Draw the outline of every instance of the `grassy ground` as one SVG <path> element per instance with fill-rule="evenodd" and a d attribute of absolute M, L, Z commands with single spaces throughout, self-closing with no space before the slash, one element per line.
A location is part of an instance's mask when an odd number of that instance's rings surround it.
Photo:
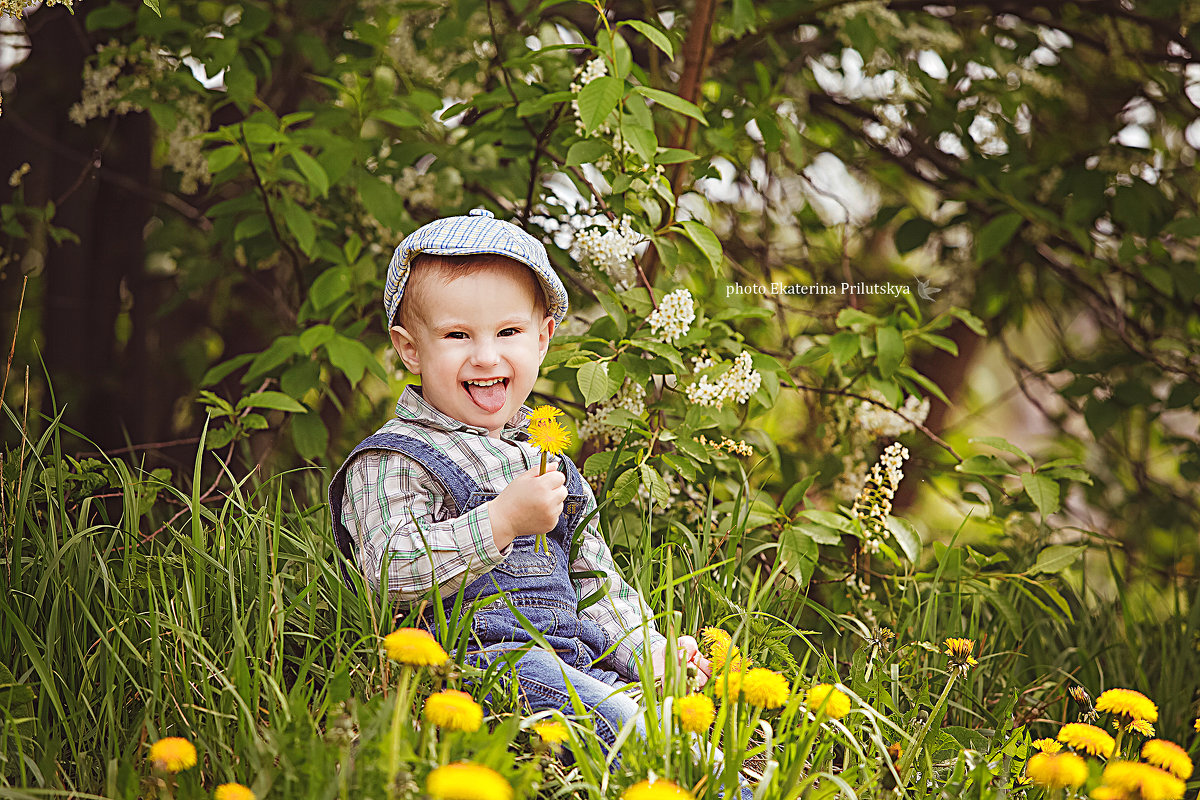
<path fill-rule="evenodd" d="M 645 538 L 643 550 L 619 553 L 667 627 L 693 634 L 705 627 L 723 629 L 753 665 L 784 675 L 783 696 L 706 687 L 717 711 L 713 726 L 700 734 L 683 731 L 676 709 L 689 690 L 684 675 L 670 675 L 666 688 L 643 687 L 664 697 L 671 724 L 644 744 L 625 738 L 621 769 L 611 774 L 586 714 L 524 716 L 511 691 L 463 662 L 464 645 L 442 666 L 411 668 L 386 658 L 380 637 L 406 624 L 385 605 L 343 587 L 333 560 L 320 474 L 310 470 L 263 479 L 225 474 L 215 492 L 198 455 L 192 477 L 140 472 L 115 459 L 81 463 L 63 456 L 59 427 L 52 424 L 37 440 L 5 455 L 3 475 L 3 563 L 0 567 L 0 691 L 3 796 L 208 797 L 223 782 L 245 783 L 261 798 L 421 798 L 435 768 L 461 760 L 487 766 L 521 797 L 616 798 L 649 776 L 666 776 L 701 798 L 718 796 L 707 765 L 693 762 L 690 745 L 702 737 L 718 744 L 750 775 L 767 774 L 755 797 L 883 797 L 900 784 L 915 798 L 1063 794 L 1022 783 L 1031 740 L 1053 736 L 1086 709 L 1068 697 L 1070 687 L 1139 689 L 1157 703 L 1156 735 L 1196 751 L 1196 703 L 1200 696 L 1200 609 L 1196 585 L 1164 585 L 1120 572 L 1118 553 L 1090 552 L 1087 573 L 1033 574 L 1030 556 L 1002 548 L 990 556 L 952 546 L 934 548 L 920 570 L 872 578 L 865 594 L 835 582 L 798 587 L 780 572 L 751 568 L 755 551 L 770 553 L 775 544 L 676 524 Z M 473 732 L 434 726 L 422 716 L 426 696 L 446 688 L 467 689 L 477 700 L 496 687 L 481 728 Z M 157 771 L 147 757 L 151 744 L 166 737 L 186 738 L 199 754 L 196 766 L 176 774 Z M 532 726 L 555 719 L 564 725 L 577 760 L 567 768 Z M 816 715 L 811 687 L 836 683 L 851 705 L 843 716 L 832 699 Z M 972 639 L 975 666 L 947 655 L 947 638 Z M 1103 758 L 1089 757 L 1084 795 L 1102 783 Z M 1136 760 L 1143 734 L 1121 734 L 1125 754 Z M 488 796 L 485 783 L 466 780 L 462 796 Z M 1115 602 L 1103 600 L 1097 582 L 1121 588 Z M 1104 713 L 1094 723 L 1117 733 Z M 459 633 L 470 619 L 449 619 Z"/>

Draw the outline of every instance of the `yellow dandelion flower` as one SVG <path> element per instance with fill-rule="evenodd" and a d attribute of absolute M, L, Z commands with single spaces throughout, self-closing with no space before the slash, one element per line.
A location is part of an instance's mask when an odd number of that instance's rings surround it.
<path fill-rule="evenodd" d="M 945 640 L 946 652 L 950 659 L 950 667 L 964 675 L 972 667 L 979 662 L 971 655 L 975 644 L 974 640 L 963 638 L 949 638 Z"/>
<path fill-rule="evenodd" d="M 1082 785 L 1087 779 L 1089 773 L 1087 764 L 1083 758 L 1069 752 L 1057 753 L 1040 752 L 1032 756 L 1027 763 L 1026 772 L 1031 781 L 1041 786 L 1053 789 L 1068 787 L 1074 788 Z"/>
<path fill-rule="evenodd" d="M 431 666 L 443 663 L 448 659 L 448 655 L 430 633 L 422 629 L 412 628 L 400 628 L 383 638 L 384 649 L 389 657 L 403 664 L 414 666 Z"/>
<path fill-rule="evenodd" d="M 814 712 L 822 712 L 827 716 L 834 719 L 841 719 L 848 713 L 851 707 L 851 702 L 849 697 L 834 686 L 829 684 L 817 684 L 806 691 L 806 703 L 809 709 Z"/>
<path fill-rule="evenodd" d="M 528 431 L 530 442 L 544 454 L 561 454 L 570 443 L 570 433 L 556 420 L 551 419 L 541 421 L 530 425 Z"/>
<path fill-rule="evenodd" d="M 742 683 L 745 673 L 740 671 L 728 670 L 723 672 L 716 678 L 719 691 L 726 697 L 730 699 L 734 699 L 738 698 L 742 691 Z"/>
<path fill-rule="evenodd" d="M 1124 797 L 1145 800 L 1181 800 L 1185 789 L 1184 781 L 1159 768 L 1148 764 L 1124 761 L 1113 761 L 1106 765 L 1102 774 L 1102 786 L 1107 787 Z"/>
<path fill-rule="evenodd" d="M 178 737 L 168 737 L 156 741 L 149 749 L 149 759 L 158 770 L 173 773 L 177 773 L 195 766 L 197 762 L 197 754 L 195 748 L 188 740 Z"/>
<path fill-rule="evenodd" d="M 1194 722 L 1193 728 L 1194 727 L 1195 732 L 1200 732 L 1200 717 L 1198 717 Z"/>
<path fill-rule="evenodd" d="M 548 405 L 543 405 L 531 411 L 527 416 L 527 419 L 530 424 L 534 424 L 546 421 L 554 420 L 556 417 L 561 416 L 563 412 L 558 408 Z"/>
<path fill-rule="evenodd" d="M 708 650 L 708 656 L 711 662 L 713 673 L 725 671 L 743 671 L 749 668 L 751 660 L 745 657 L 732 643 L 731 635 L 723 629 L 712 627 L 707 627 L 701 630 L 702 642 Z"/>
<path fill-rule="evenodd" d="M 712 723 L 715 716 L 715 708 L 712 700 L 704 694 L 690 694 L 679 699 L 675 704 L 675 713 L 679 717 L 682 729 L 686 732 L 695 733 L 702 733 L 708 730 Z"/>
<path fill-rule="evenodd" d="M 626 789 L 622 796 L 622 800 L 693 800 L 693 796 L 690 792 L 668 780 L 660 779 L 652 783 L 648 780 L 644 780 Z"/>
<path fill-rule="evenodd" d="M 1113 720 L 1113 727 L 1126 732 L 1134 732 L 1146 738 L 1153 738 L 1155 734 L 1155 730 L 1153 725 L 1145 720 L 1138 719 L 1134 719 L 1123 725 L 1120 720 Z"/>
<path fill-rule="evenodd" d="M 552 747 L 556 747 L 564 742 L 568 739 L 569 733 L 567 728 L 563 723 L 556 721 L 543 721 L 533 724 L 532 729 L 542 741 Z"/>
<path fill-rule="evenodd" d="M 788 682 L 784 676 L 777 672 L 763 668 L 754 668 L 744 673 L 741 687 L 747 701 L 752 705 L 763 708 L 775 708 L 781 706 L 786 702 L 791 691 Z"/>
<path fill-rule="evenodd" d="M 470 732 L 478 730 L 482 722 L 483 711 L 480 705 L 467 693 L 455 690 L 445 690 L 428 696 L 424 708 L 424 718 L 432 724 L 445 729 Z"/>
<path fill-rule="evenodd" d="M 1096 700 L 1095 707 L 1099 712 L 1109 712 L 1126 721 L 1138 719 L 1153 723 L 1157 720 L 1158 710 L 1155 704 L 1142 693 L 1127 689 L 1109 689 L 1101 694 Z"/>
<path fill-rule="evenodd" d="M 1144 744 L 1141 751 L 1142 758 L 1147 762 L 1163 769 L 1180 779 L 1185 781 L 1190 778 L 1193 772 L 1193 763 L 1187 752 L 1177 744 L 1166 740 L 1158 739 L 1152 739 Z"/>
<path fill-rule="evenodd" d="M 256 800 L 255 794 L 247 787 L 238 783 L 226 783 L 218 786 L 214 793 L 214 800 Z"/>
<path fill-rule="evenodd" d="M 1060 729 L 1057 739 L 1075 750 L 1107 758 L 1112 754 L 1115 744 L 1113 737 L 1103 730 L 1095 726 L 1085 723 L 1068 723 Z"/>
<path fill-rule="evenodd" d="M 513 793 L 512 787 L 499 773 L 483 765 L 466 762 L 458 762 L 436 768 L 430 773 L 426 782 L 426 790 L 429 795 L 437 800 L 511 800 Z"/>
<path fill-rule="evenodd" d="M 1038 751 L 1045 753 L 1059 753 L 1062 749 L 1062 744 L 1054 739 L 1046 738 L 1031 741 L 1031 746 Z"/>

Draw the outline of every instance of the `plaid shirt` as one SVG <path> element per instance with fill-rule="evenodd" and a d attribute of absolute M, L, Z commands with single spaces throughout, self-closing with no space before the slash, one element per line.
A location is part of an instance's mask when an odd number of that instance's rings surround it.
<path fill-rule="evenodd" d="M 436 581 L 444 595 L 502 563 L 513 547 L 496 548 L 486 503 L 460 516 L 453 498 L 420 464 L 397 452 L 368 451 L 357 456 L 347 469 L 342 521 L 355 540 L 360 568 L 374 586 L 385 554 L 389 555 L 387 578 L 389 594 L 394 601 L 412 602 L 421 598 Z M 478 484 L 481 492 L 500 492 L 517 475 L 540 463 L 540 452 L 527 441 L 527 407 L 523 406 L 505 426 L 500 439 L 489 437 L 485 429 L 455 420 L 427 404 L 417 387 L 408 385 L 397 403 L 396 416 L 379 430 L 384 433 L 397 433 L 419 439 L 447 455 Z M 597 623 L 617 647 L 605 660 L 621 675 L 636 680 L 641 653 L 666 641 L 652 623 L 653 613 L 637 591 L 621 577 L 594 518 L 586 526 L 576 560 L 569 566 L 572 571 L 599 570 L 608 582 L 607 597 L 585 608 L 580 615 Z M 600 579 L 588 577 L 574 581 L 577 600 L 589 595 L 603 586 Z M 410 515 L 417 520 L 434 557 L 431 565 Z M 583 516 L 597 508 L 592 489 L 583 481 L 587 501 Z"/>

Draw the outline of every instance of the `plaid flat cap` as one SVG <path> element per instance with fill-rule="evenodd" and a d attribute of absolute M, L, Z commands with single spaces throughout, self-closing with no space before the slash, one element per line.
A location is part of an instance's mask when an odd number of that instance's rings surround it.
<path fill-rule="evenodd" d="M 564 285 L 551 266 L 546 249 L 537 239 L 513 223 L 497 219 L 486 209 L 474 208 L 465 216 L 446 217 L 426 224 L 406 237 L 396 249 L 389 265 L 384 293 L 385 324 L 390 326 L 400 303 L 414 257 L 421 253 L 450 256 L 493 254 L 510 258 L 526 265 L 534 272 L 542 286 L 548 303 L 548 312 L 555 320 L 555 329 L 561 324 L 568 309 L 568 298 Z"/>

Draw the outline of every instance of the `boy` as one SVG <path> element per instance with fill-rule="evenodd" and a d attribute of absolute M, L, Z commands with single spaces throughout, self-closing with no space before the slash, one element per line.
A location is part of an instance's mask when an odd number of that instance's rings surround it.
<path fill-rule="evenodd" d="M 464 602 L 502 590 L 556 650 L 531 649 L 516 665 L 521 690 L 532 709 L 573 708 L 564 683 L 569 682 L 594 716 L 601 737 L 610 747 L 623 724 L 640 710 L 636 701 L 619 691 L 623 682 L 636 682 L 642 653 L 649 651 L 656 676 L 662 674 L 669 644 L 651 623 L 652 611 L 619 574 L 594 518 L 586 526 L 577 560 L 568 564 L 572 532 L 597 505 L 591 490 L 568 457 L 539 476 L 540 452 L 528 442 L 526 405 L 553 333 L 566 315 L 567 295 L 541 243 L 518 227 L 477 208 L 465 216 L 436 220 L 403 239 L 390 264 L 383 300 L 392 342 L 405 367 L 422 378 L 420 387 L 407 386 L 397 405 L 397 416 L 357 447 L 330 483 L 330 502 L 340 549 L 355 562 L 376 592 L 382 560 L 387 556 L 386 585 L 393 600 L 417 601 L 437 582 L 449 609 L 456 591 L 465 581 Z M 498 600 L 478 611 L 471 625 L 487 659 L 531 639 L 505 604 Z M 710 670 L 693 637 L 679 636 L 674 652 L 683 663 L 696 663 L 704 682 Z M 577 602 L 602 586 L 600 578 L 569 579 L 568 570 L 605 576 L 608 596 L 578 613 Z M 548 532 L 549 552 L 534 550 L 535 535 Z"/>

